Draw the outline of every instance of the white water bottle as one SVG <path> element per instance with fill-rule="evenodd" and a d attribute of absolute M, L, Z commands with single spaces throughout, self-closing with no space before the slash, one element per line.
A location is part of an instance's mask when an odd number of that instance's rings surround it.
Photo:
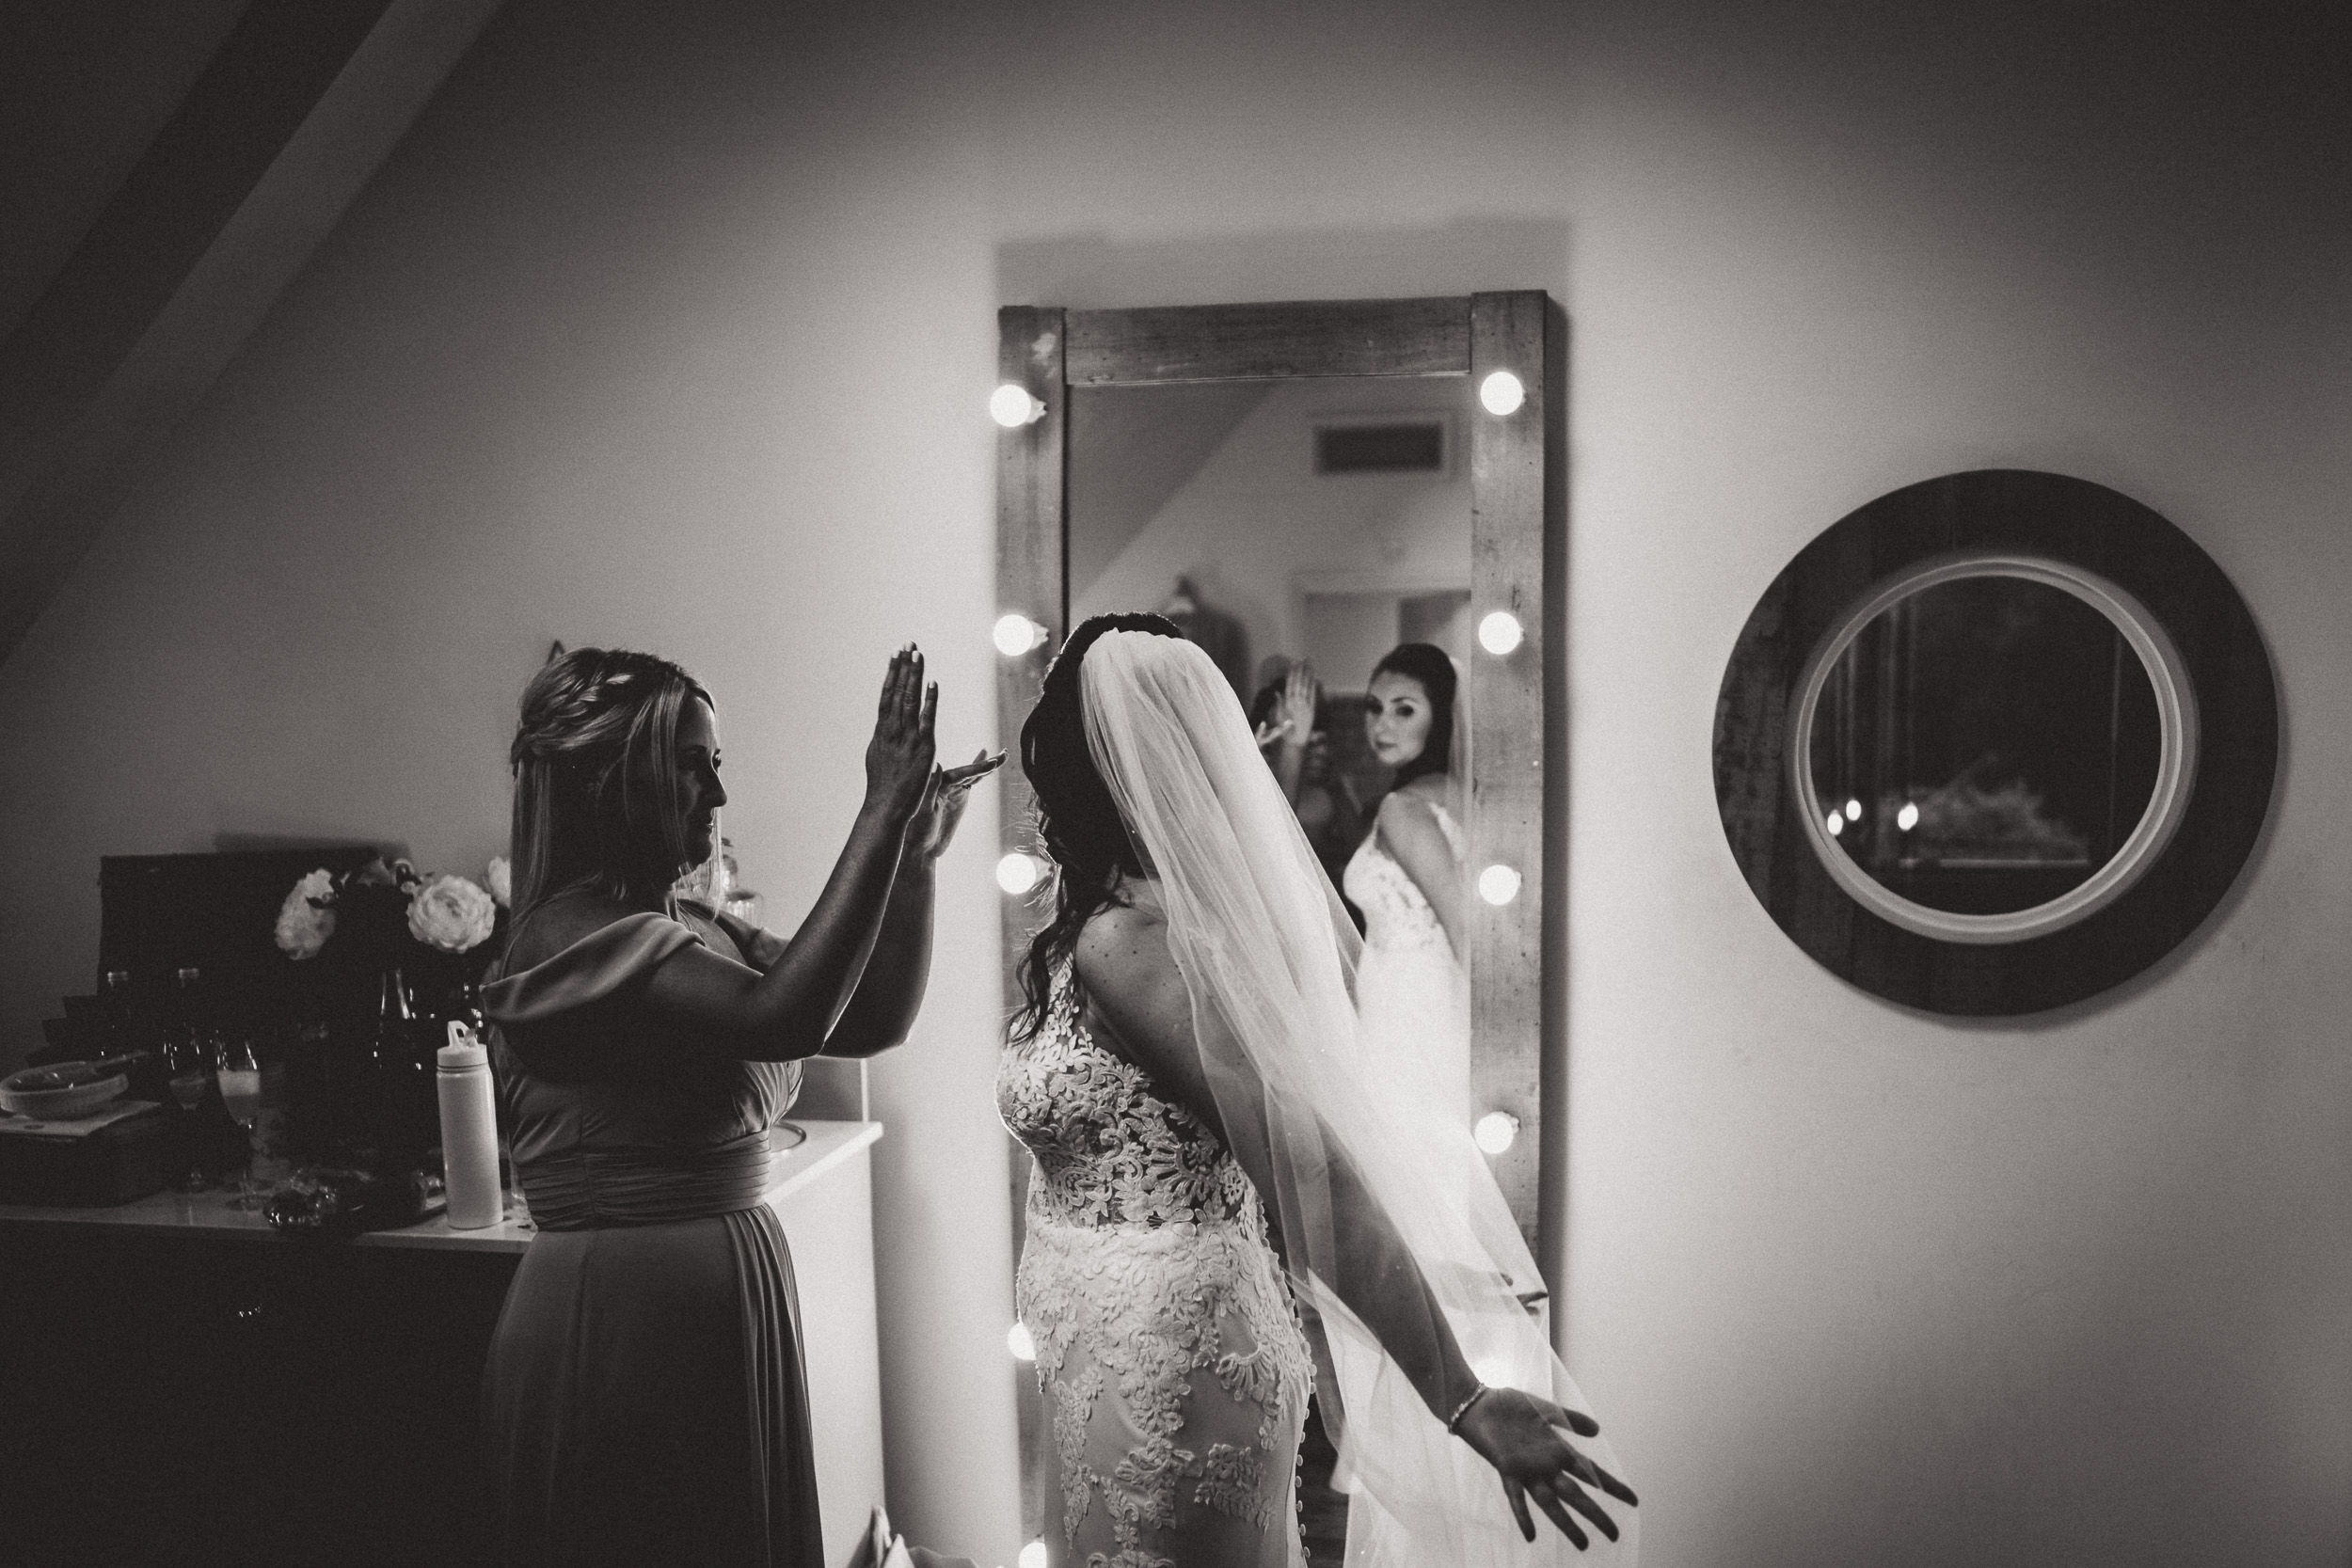
<path fill-rule="evenodd" d="M 487 1053 L 466 1022 L 453 1019 L 447 1025 L 449 1043 L 437 1052 L 437 1086 L 444 1162 L 448 1224 L 453 1228 L 478 1228 L 496 1224 L 503 1217 L 503 1202 L 499 1172 L 495 1108 Z"/>

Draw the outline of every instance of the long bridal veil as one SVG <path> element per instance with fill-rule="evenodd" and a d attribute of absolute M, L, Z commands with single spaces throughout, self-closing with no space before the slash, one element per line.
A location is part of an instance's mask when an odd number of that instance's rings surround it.
<path fill-rule="evenodd" d="M 1632 1512 L 1603 1498 L 1624 1534 L 1615 1545 L 1597 1535 L 1581 1555 L 1541 1516 L 1534 1546 L 1521 1540 L 1494 1471 L 1429 1411 L 1396 1363 L 1334 1290 L 1344 1259 L 1362 1256 L 1373 1238 L 1335 1171 L 1350 1171 L 1411 1252 L 1463 1350 L 1484 1382 L 1541 1393 L 1572 1409 L 1588 1409 L 1519 1294 L 1542 1287 L 1534 1260 L 1467 1129 L 1452 1125 L 1393 1080 L 1365 1071 L 1351 991 L 1359 941 L 1257 748 L 1229 686 L 1198 646 L 1148 632 L 1110 631 L 1089 648 L 1079 674 L 1090 752 L 1164 896 L 1171 952 L 1189 990 L 1203 1069 L 1230 1136 L 1274 1176 L 1268 1198 L 1289 1271 L 1319 1317 L 1340 1387 L 1326 1418 L 1355 1478 L 1346 1560 L 1369 1568 L 1493 1568 L 1532 1563 L 1633 1563 Z M 1605 1440 L 1579 1441 L 1599 1465 L 1618 1468 Z"/>

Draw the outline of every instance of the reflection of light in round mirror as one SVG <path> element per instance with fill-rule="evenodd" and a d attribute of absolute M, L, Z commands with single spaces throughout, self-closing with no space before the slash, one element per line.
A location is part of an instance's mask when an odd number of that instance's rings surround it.
<path fill-rule="evenodd" d="M 1034 1541 L 1023 1546 L 1018 1557 L 1018 1568 L 1048 1568 L 1049 1555 L 1046 1544 L 1042 1541 Z"/>
<path fill-rule="evenodd" d="M 1023 1362 L 1031 1362 L 1035 1360 L 1036 1353 L 1032 1338 L 1025 1324 L 1015 1321 L 1009 1331 L 1007 1338 L 1008 1347 L 1014 1358 Z"/>
<path fill-rule="evenodd" d="M 1507 865 L 1494 864 L 1486 867 L 1480 874 L 1477 885 L 1481 897 L 1491 905 L 1499 907 L 1508 905 L 1518 896 L 1522 884 L 1522 878 L 1517 870 Z"/>
<path fill-rule="evenodd" d="M 1806 748 L 1816 799 L 1846 803 L 1825 818 L 1840 852 L 1882 888 L 1933 911 L 1976 916 L 2009 914 L 2051 903 L 2095 876 L 2131 835 L 2151 803 L 2164 738 L 2150 672 L 2116 623 L 2086 597 L 2042 578 L 1992 570 L 1940 578 L 1904 594 L 1867 621 L 1820 676 Z"/>
<path fill-rule="evenodd" d="M 989 401 L 989 410 L 992 417 L 999 425 L 1009 429 L 1019 428 L 1031 422 L 1045 412 L 1045 405 L 1021 386 L 1006 382 L 993 390 Z"/>
<path fill-rule="evenodd" d="M 1496 610 L 1484 617 L 1479 624 L 1478 636 L 1481 645 L 1489 653 L 1498 657 L 1507 656 L 1519 646 L 1523 639 L 1523 627 L 1516 616 L 1505 610 Z"/>
<path fill-rule="evenodd" d="M 1479 390 L 1480 401 L 1488 412 L 1499 417 L 1507 416 L 1518 410 L 1525 402 L 1525 388 L 1518 377 L 1507 371 L 1495 371 L 1483 379 Z"/>
<path fill-rule="evenodd" d="M 998 619 L 993 627 L 993 640 L 997 650 L 1006 657 L 1018 657 L 1035 647 L 1043 637 L 1043 628 L 1025 616 L 1018 613 L 1008 613 Z"/>
<path fill-rule="evenodd" d="M 1041 869 L 1034 859 L 1026 854 L 1016 851 L 1004 855 L 997 863 L 996 879 L 1001 889 L 1009 895 L 1018 895 L 1027 893 L 1040 880 Z"/>
<path fill-rule="evenodd" d="M 1474 1125 L 1473 1137 L 1478 1148 L 1488 1154 L 1500 1154 L 1507 1150 L 1515 1141 L 1521 1125 L 1518 1118 L 1507 1112 L 1494 1111 L 1481 1117 Z"/>

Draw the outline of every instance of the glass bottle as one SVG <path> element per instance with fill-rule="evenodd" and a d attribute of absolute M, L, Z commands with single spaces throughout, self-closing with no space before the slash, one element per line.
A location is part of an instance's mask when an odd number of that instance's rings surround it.
<path fill-rule="evenodd" d="M 141 1028 L 135 1001 L 132 973 L 125 968 L 109 968 L 104 974 L 102 987 L 103 1031 L 102 1053 L 105 1058 L 130 1057 L 123 1069 L 128 1079 L 127 1096 L 135 1100 L 161 1101 L 167 1096 L 167 1075 L 157 1042 Z"/>
<path fill-rule="evenodd" d="M 379 1151 L 393 1160 L 405 1160 L 429 1147 L 434 1140 L 428 1118 L 438 1119 L 432 1050 L 428 1050 L 405 973 L 395 966 L 384 972 L 376 1025 L 370 1048 L 368 1074 L 373 1111 L 371 1132 Z"/>
<path fill-rule="evenodd" d="M 199 969 L 190 966 L 176 970 L 174 986 L 166 1005 L 163 1036 L 163 1054 L 169 1094 L 179 1109 L 178 1132 L 184 1152 L 183 1170 L 174 1185 L 183 1192 L 201 1191 L 208 1183 L 204 1113 L 211 1091 L 210 1064 L 204 1056 Z"/>

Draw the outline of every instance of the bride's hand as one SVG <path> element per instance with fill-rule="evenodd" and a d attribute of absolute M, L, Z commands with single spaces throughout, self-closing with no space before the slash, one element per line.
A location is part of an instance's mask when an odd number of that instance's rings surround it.
<path fill-rule="evenodd" d="M 1581 1551 L 1590 1544 L 1569 1512 L 1582 1514 L 1603 1536 L 1614 1542 L 1620 1529 L 1585 1488 L 1593 1487 L 1630 1506 L 1639 1503 L 1630 1488 L 1571 1446 L 1563 1433 L 1587 1437 L 1597 1435 L 1598 1424 L 1591 1418 L 1520 1390 L 1496 1386 L 1479 1397 L 1463 1416 L 1458 1433 L 1497 1470 L 1523 1537 L 1533 1543 L 1537 1532 L 1527 1506 L 1529 1497 Z"/>

